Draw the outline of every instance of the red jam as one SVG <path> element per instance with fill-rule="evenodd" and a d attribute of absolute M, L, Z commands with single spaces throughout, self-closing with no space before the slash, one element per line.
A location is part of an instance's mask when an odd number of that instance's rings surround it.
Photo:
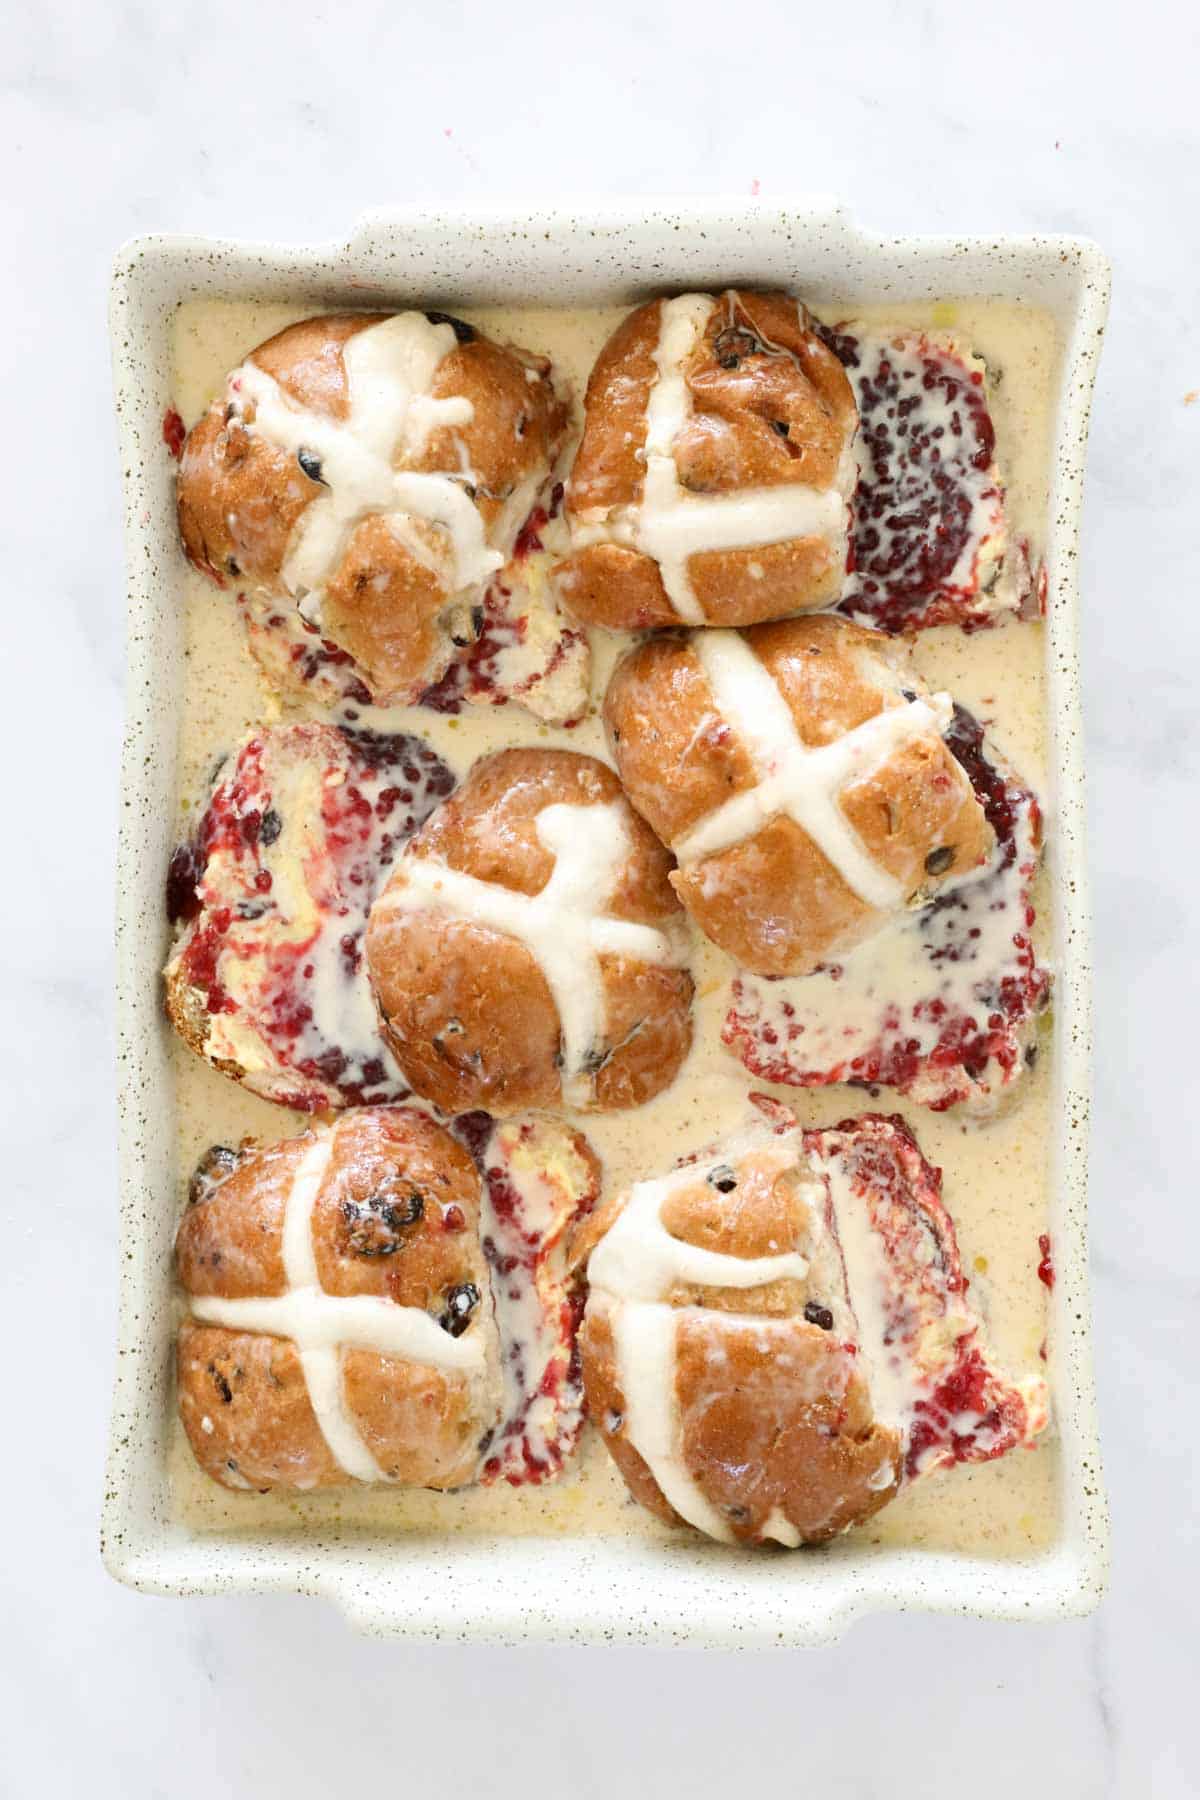
<path fill-rule="evenodd" d="M 1000 558 L 982 552 L 1004 545 L 1004 501 L 994 464 L 995 434 L 981 374 L 954 351 L 918 331 L 855 336 L 818 325 L 818 331 L 846 368 L 859 404 L 860 428 L 855 447 L 859 468 L 848 569 L 851 579 L 840 610 L 892 632 L 950 623 L 976 630 L 1021 605 L 1023 598 L 1019 581 L 1011 582 L 1011 599 L 1001 608 L 989 602 L 989 589 L 1000 574 Z"/>
<path fill-rule="evenodd" d="M 805 1148 L 820 1162 L 840 1162 L 884 1247 L 891 1278 L 886 1307 L 886 1345 L 892 1352 L 910 1352 L 914 1399 L 904 1470 L 908 1479 L 954 1463 L 992 1460 L 1033 1437 L 1034 1423 L 1025 1394 L 992 1367 L 980 1339 L 978 1319 L 963 1301 L 969 1283 L 963 1273 L 954 1227 L 941 1199 L 941 1172 L 924 1158 L 912 1133 L 900 1117 L 867 1114 L 830 1129 L 804 1132 Z M 941 1321 L 953 1320 L 951 1336 Z M 939 1360 L 928 1366 L 935 1347 Z"/>
<path fill-rule="evenodd" d="M 1051 1240 L 1049 1234 L 1039 1234 L 1038 1243 L 1041 1256 L 1037 1269 L 1038 1279 L 1050 1290 L 1054 1289 L 1056 1278 L 1056 1273 L 1052 1255 Z"/>
<path fill-rule="evenodd" d="M 162 439 L 173 458 L 177 461 L 181 458 L 187 434 L 182 417 L 174 408 L 168 408 L 164 414 L 162 424 Z"/>
<path fill-rule="evenodd" d="M 170 863 L 166 895 L 169 917 L 184 928 L 177 955 L 188 986 L 200 991 L 210 1014 L 239 1012 L 263 1048 L 273 1098 L 284 1071 L 297 1078 L 287 1102 L 302 1111 L 335 1104 L 374 1104 L 403 1097 L 406 1090 L 375 1029 L 360 1042 L 347 1041 L 348 1021 L 362 1017 L 347 1000 L 361 981 L 361 947 L 367 913 L 399 848 L 454 786 L 453 775 L 425 742 L 409 734 L 385 735 L 327 725 L 300 724 L 260 730 L 223 771 L 192 840 L 178 847 Z M 320 828 L 299 869 L 290 864 L 278 882 L 286 825 L 272 791 L 277 769 L 310 759 L 321 785 Z M 315 923 L 300 936 L 284 908 L 298 876 L 304 880 Z"/>
<path fill-rule="evenodd" d="M 495 1123 L 487 1113 L 475 1112 L 455 1118 L 451 1127 L 473 1156 L 485 1186 L 483 1249 L 492 1275 L 505 1381 L 505 1413 L 491 1437 L 480 1477 L 482 1484 L 535 1485 L 557 1476 L 575 1447 L 585 1418 L 581 1363 L 577 1340 L 585 1299 L 578 1278 L 567 1271 L 563 1246 L 568 1230 L 598 1199 L 598 1182 L 591 1172 L 586 1186 L 575 1192 L 560 1189 L 561 1203 L 549 1216 L 530 1216 L 519 1184 L 514 1181 Z M 569 1127 L 548 1121 L 528 1121 L 517 1128 L 518 1141 L 528 1149 L 537 1130 L 572 1135 Z M 549 1185 L 559 1191 L 557 1176 Z"/>

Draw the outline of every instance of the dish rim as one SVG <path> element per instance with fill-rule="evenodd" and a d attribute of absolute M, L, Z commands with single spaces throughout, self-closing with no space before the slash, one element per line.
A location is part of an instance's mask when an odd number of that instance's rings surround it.
<path fill-rule="evenodd" d="M 611 200 L 574 208 L 381 208 L 363 214 L 347 239 L 309 246 L 154 233 L 129 240 L 115 256 L 109 322 L 124 492 L 127 583 L 127 710 L 117 882 L 117 991 L 121 1270 L 116 1378 L 101 1530 L 104 1566 L 126 1585 L 163 1595 L 290 1591 L 330 1596 L 359 1628 L 377 1635 L 484 1642 L 682 1643 L 720 1647 L 829 1643 L 864 1613 L 902 1609 L 1037 1620 L 1083 1615 L 1099 1603 L 1108 1576 L 1108 1528 L 1095 1411 L 1086 1261 L 1087 1099 L 1090 1083 L 1091 1010 L 1076 573 L 1087 427 L 1111 280 L 1108 261 L 1090 240 L 1064 236 L 871 236 L 833 201 L 807 198 L 783 203 Z M 166 931 L 158 898 L 171 840 L 177 704 L 165 705 L 161 662 L 179 659 L 178 568 L 163 509 L 173 474 L 160 440 L 170 390 L 146 380 L 156 355 L 169 377 L 169 320 L 177 304 L 222 280 L 238 284 L 225 298 L 285 297 L 363 307 L 377 298 L 460 302 L 468 268 L 473 302 L 512 301 L 535 275 L 557 293 L 574 284 L 576 305 L 721 282 L 777 280 L 784 261 L 790 285 L 814 298 L 851 298 L 856 280 L 830 285 L 834 268 L 878 275 L 866 301 L 1015 296 L 1014 283 L 1053 306 L 1063 341 L 1046 530 L 1049 771 L 1056 992 L 1053 1050 L 1058 1128 L 1050 1203 L 1058 1281 L 1051 1296 L 1051 1381 L 1063 1453 L 1061 1534 L 1050 1550 L 1012 1561 L 842 1541 L 816 1558 L 779 1559 L 686 1540 L 667 1545 L 588 1537 L 376 1537 L 357 1531 L 192 1533 L 168 1518 L 164 1459 L 169 1372 L 161 1348 L 172 1292 L 161 1200 L 173 1124 L 158 977 Z"/>

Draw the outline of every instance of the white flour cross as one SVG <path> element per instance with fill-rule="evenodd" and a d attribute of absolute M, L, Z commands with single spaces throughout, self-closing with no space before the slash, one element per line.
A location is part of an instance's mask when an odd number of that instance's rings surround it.
<path fill-rule="evenodd" d="M 321 591 L 341 558 L 350 535 L 362 518 L 377 513 L 416 560 L 433 569 L 438 561 L 427 540 L 412 528 L 415 519 L 440 527 L 448 541 L 454 564 L 447 583 L 451 591 L 479 590 L 506 558 L 485 540 L 483 519 L 465 488 L 476 480 L 469 468 L 431 474 L 397 470 L 392 466 L 398 451 L 418 456 L 434 428 L 468 425 L 475 415 L 471 401 L 461 394 L 434 399 L 429 392 L 438 367 L 457 342 L 450 324 L 432 324 L 422 313 L 405 312 L 356 333 L 343 346 L 349 412 L 343 421 L 298 405 L 265 370 L 248 360 L 229 379 L 230 400 L 252 402 L 256 413 L 248 429 L 295 457 L 303 450 L 323 485 L 294 526 L 281 572 L 284 585 L 303 604 L 306 616 L 319 616 Z M 535 498 L 540 476 L 518 487 L 492 532 L 497 542 L 516 532 Z"/>
<path fill-rule="evenodd" d="M 582 806 L 562 803 L 547 806 L 537 815 L 537 837 L 555 859 L 551 877 L 539 894 L 525 895 L 452 869 L 446 865 L 409 852 L 398 863 L 396 876 L 375 907 L 375 912 L 434 910 L 482 925 L 521 941 L 538 963 L 559 1013 L 562 1042 L 562 1084 L 565 1103 L 585 1106 L 593 1095 L 597 1056 L 603 1052 L 606 1014 L 600 957 L 608 956 L 677 967 L 683 959 L 680 947 L 667 931 L 609 916 L 604 912 L 632 844 L 622 802 Z"/>
<path fill-rule="evenodd" d="M 691 828 L 671 846 L 681 865 L 688 866 L 746 840 L 771 818 L 782 813 L 794 820 L 812 839 L 849 886 L 867 904 L 882 911 L 896 907 L 906 898 L 902 885 L 870 856 L 840 807 L 839 796 L 846 784 L 882 766 L 896 749 L 919 738 L 940 733 L 951 716 L 952 703 L 945 693 L 886 709 L 825 746 L 804 745 L 783 694 L 743 637 L 733 631 L 709 630 L 696 633 L 690 643 L 703 668 L 718 712 L 732 725 L 749 750 L 759 778 L 756 786 L 733 796 Z"/>
<path fill-rule="evenodd" d="M 702 338 L 715 304 L 709 295 L 684 295 L 661 303 L 659 340 L 654 354 L 657 375 L 646 403 L 645 473 L 641 503 L 618 509 L 601 521 L 583 517 L 572 529 L 572 547 L 614 541 L 633 546 L 656 560 L 667 595 L 679 617 L 689 624 L 704 625 L 706 615 L 690 581 L 689 560 L 697 554 L 767 545 L 797 538 L 821 537 L 843 554 L 849 526 L 848 500 L 858 475 L 850 450 L 843 453 L 836 487 L 822 490 L 794 482 L 713 496 L 690 494 L 680 483 L 674 453 L 674 442 L 693 410 L 683 367 Z"/>
<path fill-rule="evenodd" d="M 321 1287 L 312 1237 L 312 1213 L 332 1156 L 337 1126 L 314 1138 L 299 1164 L 287 1198 L 282 1233 L 282 1258 L 289 1291 L 280 1296 L 234 1299 L 193 1295 L 188 1303 L 195 1319 L 236 1331 L 257 1332 L 292 1340 L 298 1352 L 316 1422 L 334 1459 L 348 1476 L 368 1483 L 386 1478 L 361 1434 L 345 1400 L 342 1377 L 342 1350 L 353 1347 L 456 1373 L 470 1374 L 483 1368 L 485 1352 L 482 1335 L 476 1330 L 455 1339 L 421 1308 L 400 1305 L 379 1295 L 333 1296 Z"/>

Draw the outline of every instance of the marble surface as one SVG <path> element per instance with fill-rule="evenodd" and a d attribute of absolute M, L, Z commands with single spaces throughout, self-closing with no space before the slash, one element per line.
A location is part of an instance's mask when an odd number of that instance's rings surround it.
<path fill-rule="evenodd" d="M 508 1797 L 541 1780 L 582 1797 L 663 1787 L 702 1796 L 751 1785 L 858 1797 L 954 1794 L 1179 1797 L 1198 1790 L 1195 1457 L 1198 1118 L 1183 1083 L 1199 1001 L 1192 931 L 1199 746 L 1194 538 L 1200 437 L 1197 24 L 1182 4 L 1009 4 L 993 11 L 860 0 L 852 17 L 764 0 L 750 10 L 613 0 L 589 19 L 582 9 L 278 5 L 99 9 L 76 3 L 10 13 L 2 93 L 8 176 L 0 199 L 14 300 L 0 344 L 10 419 L 4 532 L 16 650 L 5 692 L 12 784 L 3 955 L 8 1026 L 0 1038 L 7 1153 L 0 1285 L 7 1338 L 0 1792 L 14 1796 L 315 1795 L 368 1776 Z M 114 1326 L 115 1240 L 110 918 L 122 704 L 122 575 L 103 301 L 112 249 L 129 234 L 156 228 L 308 239 L 340 233 L 364 204 L 664 192 L 776 196 L 836 192 L 877 228 L 1083 231 L 1114 255 L 1117 281 L 1093 438 L 1082 572 L 1099 995 L 1093 1232 L 1100 1394 L 1115 1531 L 1113 1591 L 1093 1620 L 1041 1629 L 899 1617 L 868 1620 L 831 1652 L 733 1658 L 606 1652 L 419 1650 L 360 1642 L 329 1609 L 299 1600 L 153 1601 L 118 1589 L 100 1570 L 96 1541 Z"/>

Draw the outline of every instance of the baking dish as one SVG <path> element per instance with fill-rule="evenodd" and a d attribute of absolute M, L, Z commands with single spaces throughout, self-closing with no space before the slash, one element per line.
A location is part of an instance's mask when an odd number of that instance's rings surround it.
<path fill-rule="evenodd" d="M 284 1590 L 329 1595 L 362 1630 L 417 1639 L 671 1643 L 718 1647 L 822 1643 L 863 1612 L 910 1607 L 988 1617 L 1047 1619 L 1089 1611 L 1104 1590 L 1108 1525 L 1096 1433 L 1086 1269 L 1086 1150 L 1090 1022 L 1077 631 L 1076 556 L 1088 411 L 1108 299 L 1108 264 L 1092 244 L 1069 238 L 884 239 L 862 232 L 832 203 L 803 201 L 788 206 L 614 203 L 576 212 L 444 214 L 390 211 L 367 214 L 345 243 L 300 248 L 175 237 L 141 237 L 118 253 L 110 302 L 128 565 L 128 712 L 118 884 L 118 998 L 122 1277 L 116 1389 L 102 1528 L 105 1564 L 117 1578 L 146 1591 L 175 1594 Z M 194 297 L 280 299 L 317 308 L 449 303 L 587 305 L 634 299 L 660 289 L 734 285 L 786 285 L 813 299 L 864 304 L 978 296 L 1035 302 L 1053 313 L 1062 339 L 1046 537 L 1053 928 L 1057 985 L 1053 1042 L 1056 1129 L 1051 1222 L 1058 1278 L 1052 1297 L 1049 1368 L 1062 1451 L 1062 1515 L 1051 1547 L 1019 1561 L 841 1541 L 817 1555 L 765 1558 L 703 1543 L 640 1543 L 588 1538 L 284 1535 L 268 1531 L 196 1535 L 172 1519 L 165 1476 L 170 1390 L 173 1099 L 158 979 L 169 935 L 160 897 L 172 842 L 177 710 L 184 672 L 171 468 L 160 440 L 171 380 L 170 322 L 177 303 Z"/>

